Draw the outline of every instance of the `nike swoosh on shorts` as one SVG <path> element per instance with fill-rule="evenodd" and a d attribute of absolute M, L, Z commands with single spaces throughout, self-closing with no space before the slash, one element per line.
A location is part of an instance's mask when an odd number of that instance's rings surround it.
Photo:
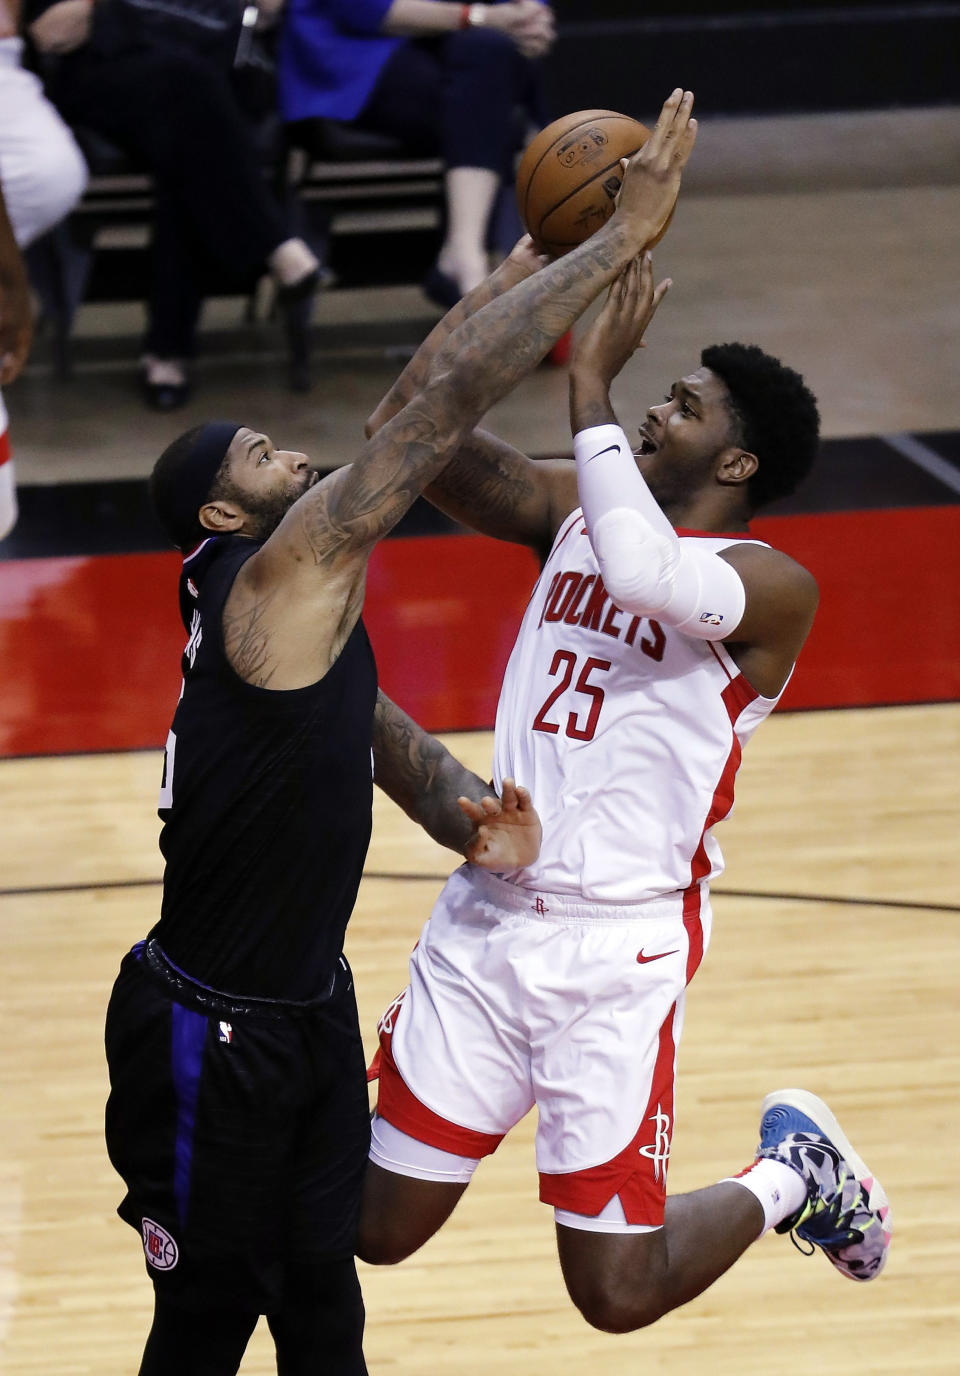
<path fill-rule="evenodd" d="M 677 953 L 676 950 L 646 956 L 641 949 L 636 958 L 638 963 L 643 964 L 649 963 Z"/>

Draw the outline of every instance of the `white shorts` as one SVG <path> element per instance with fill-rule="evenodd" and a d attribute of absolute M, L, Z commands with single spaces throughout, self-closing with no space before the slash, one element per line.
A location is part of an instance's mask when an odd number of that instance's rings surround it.
<path fill-rule="evenodd" d="M 673 1088 L 686 989 L 708 945 L 711 919 L 706 890 L 697 885 L 685 892 L 627 906 L 595 904 L 520 888 L 467 864 L 453 874 L 440 895 L 410 960 L 410 984 L 381 1018 L 378 1116 L 412 1138 L 456 1156 L 477 1159 L 494 1151 L 506 1132 L 536 1104 L 539 1118 L 535 1144 L 541 1200 L 573 1214 L 598 1217 L 617 1196 L 626 1225 L 662 1226 L 673 1119 Z M 403 1162 L 394 1159 L 388 1168 L 405 1174 Z"/>

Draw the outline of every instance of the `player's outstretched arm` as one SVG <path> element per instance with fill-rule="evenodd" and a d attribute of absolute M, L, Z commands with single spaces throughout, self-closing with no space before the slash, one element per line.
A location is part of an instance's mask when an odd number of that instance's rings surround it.
<path fill-rule="evenodd" d="M 465 403 L 471 429 L 492 403 L 512 389 L 576 321 L 594 299 L 644 247 L 662 226 L 676 202 L 683 170 L 692 151 L 696 134 L 692 93 L 677 89 L 668 97 L 650 137 L 627 164 L 616 211 L 606 224 L 576 249 L 538 271 L 464 321 L 439 352 L 431 369 L 431 382 L 453 373 L 459 379 L 461 403 Z"/>
<path fill-rule="evenodd" d="M 486 867 L 501 869 L 519 868 L 531 863 L 539 852 L 540 822 L 526 791 L 505 783 L 503 798 L 498 800 L 488 785 L 454 758 L 444 747 L 380 691 L 375 711 L 373 733 L 374 778 L 377 784 L 437 842 Z"/>
<path fill-rule="evenodd" d="M 659 306 L 672 284 L 672 279 L 666 278 L 655 286 L 651 254 L 648 250 L 627 266 L 612 284 L 603 307 L 591 324 L 576 340 L 570 367 L 570 416 L 572 433 L 597 425 L 618 423 L 610 398 L 611 384 L 635 352 L 644 346 L 645 334 Z"/>
<path fill-rule="evenodd" d="M 530 235 L 524 235 L 506 258 L 485 280 L 459 300 L 432 329 L 395 382 L 366 422 L 365 433 L 369 438 L 398 413 L 422 388 L 429 376 L 436 355 L 452 334 L 466 319 L 546 264 L 547 257 L 537 254 Z"/>
<path fill-rule="evenodd" d="M 626 168 L 616 212 L 602 228 L 570 254 L 526 278 L 463 321 L 442 345 L 418 394 L 368 441 L 356 462 L 340 468 L 298 499 L 257 555 L 245 565 L 248 602 L 272 596 L 280 586 L 327 600 L 331 611 L 346 606 L 339 630 L 340 637 L 358 614 L 366 561 L 374 544 L 389 532 L 423 489 L 434 480 L 486 411 L 532 370 L 589 305 L 646 244 L 669 213 L 678 194 L 682 170 L 693 147 L 692 94 L 677 90 L 667 99 L 652 134 Z"/>
<path fill-rule="evenodd" d="M 424 489 L 424 496 L 453 519 L 492 537 L 527 544 L 546 553 L 557 527 L 577 502 L 575 474 L 569 462 L 532 461 L 527 455 L 481 428 L 470 433 L 436 479 Z M 506 258 L 483 283 L 465 296 L 437 323 L 366 423 L 365 434 L 372 436 L 402 410 L 428 379 L 436 356 L 452 334 L 466 319 L 547 264 L 548 258 L 537 253 L 529 235 L 524 235 Z"/>
<path fill-rule="evenodd" d="M 681 177 L 696 137 L 692 94 L 676 89 L 665 102 L 650 137 L 627 166 L 616 213 L 606 226 L 570 254 L 537 272 L 540 261 L 528 239 L 522 239 L 503 266 L 441 321 L 367 425 L 373 432 L 431 378 L 470 362 L 471 379 L 485 400 L 478 408 L 481 415 L 495 398 L 509 390 L 573 323 L 598 293 L 659 229 L 675 204 Z M 451 515 L 491 535 L 544 547 L 575 500 L 573 478 L 566 466 L 534 464 L 513 449 L 480 433 L 467 437 L 454 462 L 436 475 L 426 489 L 427 495 Z M 511 321 L 525 326 L 518 341 L 502 328 Z"/>

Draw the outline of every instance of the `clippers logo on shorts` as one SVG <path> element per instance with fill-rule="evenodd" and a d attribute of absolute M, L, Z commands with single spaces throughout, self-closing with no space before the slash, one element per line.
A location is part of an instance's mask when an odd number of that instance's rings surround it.
<path fill-rule="evenodd" d="M 712 612 L 705 612 L 699 615 L 700 623 L 712 625 L 716 626 L 721 624 L 723 620 L 723 614 Z"/>
<path fill-rule="evenodd" d="M 171 1270 L 178 1263 L 179 1253 L 177 1244 L 167 1231 L 145 1216 L 142 1220 L 142 1230 L 143 1242 L 147 1263 L 155 1269 L 162 1271 Z"/>
<path fill-rule="evenodd" d="M 659 1103 L 656 1111 L 647 1121 L 655 1124 L 654 1142 L 638 1148 L 638 1153 L 654 1162 L 654 1179 L 658 1182 L 661 1178 L 661 1166 L 663 1170 L 663 1178 L 666 1179 L 666 1167 L 670 1153 L 670 1132 L 671 1124 L 669 1115 L 663 1112 Z"/>

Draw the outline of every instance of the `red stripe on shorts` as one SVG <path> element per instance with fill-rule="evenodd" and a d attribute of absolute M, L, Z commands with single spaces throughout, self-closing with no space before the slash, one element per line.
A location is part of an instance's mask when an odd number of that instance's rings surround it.
<path fill-rule="evenodd" d="M 386 1121 L 415 1139 L 447 1152 L 472 1159 L 479 1159 L 494 1152 L 505 1134 L 488 1134 L 455 1124 L 435 1113 L 419 1101 L 405 1083 L 396 1065 L 392 1051 L 392 1030 L 388 1031 L 381 1025 L 379 1032 L 380 1045 L 377 1114 Z"/>
<path fill-rule="evenodd" d="M 0 466 L 11 459 L 11 451 L 8 431 L 3 431 L 0 435 Z"/>
<path fill-rule="evenodd" d="M 615 1195 L 619 1196 L 627 1223 L 655 1227 L 663 1226 L 668 1161 L 672 1139 L 676 1050 L 673 1031 L 676 1008 L 674 1003 L 661 1027 L 650 1095 L 640 1126 L 631 1142 L 610 1161 L 584 1170 L 559 1174 L 540 1173 L 540 1200 L 557 1208 L 592 1217 L 597 1216 Z"/>
<path fill-rule="evenodd" d="M 688 954 L 686 968 L 686 982 L 688 986 L 702 961 L 703 953 L 703 929 L 700 916 L 701 908 L 701 893 L 699 885 L 693 885 L 683 893 L 682 921 L 688 937 Z"/>

